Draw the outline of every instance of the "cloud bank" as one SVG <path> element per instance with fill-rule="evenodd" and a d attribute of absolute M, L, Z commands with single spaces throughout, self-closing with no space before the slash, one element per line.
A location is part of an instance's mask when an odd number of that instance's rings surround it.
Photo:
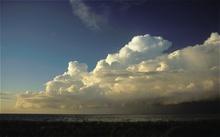
<path fill-rule="evenodd" d="M 106 20 L 105 17 L 92 11 L 91 8 L 84 3 L 83 0 L 70 0 L 70 3 L 72 8 L 73 14 L 79 18 L 88 28 L 95 30 L 101 30 L 101 26 L 105 21 Z"/>
<path fill-rule="evenodd" d="M 220 69 L 219 65 L 220 39 L 220 35 L 217 33 L 212 33 L 210 37 L 202 44 L 188 47 L 173 52 L 168 54 L 163 53 L 163 51 L 169 48 L 172 43 L 160 37 L 155 37 L 148 35 L 136 36 L 116 53 L 112 54 L 108 54 L 106 58 L 99 61 L 93 71 L 89 72 L 87 70 L 87 64 L 76 62 L 78 61 L 69 62 L 68 70 L 61 75 L 56 76 L 54 79 L 46 83 L 46 87 L 45 91 L 35 92 L 28 91 L 16 95 L 17 99 L 16 108 L 47 108 L 78 109 L 88 108 L 93 109 L 102 108 L 106 108 L 114 113 L 121 108 L 144 108 L 149 106 L 160 105 L 176 104 L 196 101 L 211 100 L 219 98 L 219 86 L 220 80 L 219 75 Z"/>
<path fill-rule="evenodd" d="M 14 95 L 9 92 L 0 92 L 0 99 L 2 100 L 6 99 L 4 100 L 10 100 L 14 99 Z"/>

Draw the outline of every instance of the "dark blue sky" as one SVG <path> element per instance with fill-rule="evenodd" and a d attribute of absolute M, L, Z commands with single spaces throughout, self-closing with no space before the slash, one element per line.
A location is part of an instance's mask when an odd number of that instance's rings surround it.
<path fill-rule="evenodd" d="M 88 26 L 79 18 L 73 14 L 72 8 L 68 0 L 56 1 L 51 0 L 45 1 L 10 1 L 3 0 L 1 3 L 1 65 L 2 91 L 15 93 L 28 90 L 38 91 L 44 89 L 44 84 L 55 76 L 61 74 L 67 70 L 68 62 L 76 60 L 83 63 L 87 63 L 89 67 L 89 71 L 92 71 L 99 60 L 106 58 L 107 54 L 114 53 L 130 41 L 134 36 L 138 35 L 149 34 L 153 36 L 161 36 L 174 44 L 167 52 L 169 52 L 189 46 L 202 43 L 209 37 L 212 32 L 220 32 L 219 27 L 219 2 L 215 1 L 198 1 L 194 2 L 190 1 L 185 2 L 165 1 L 120 1 L 116 0 L 106 1 L 85 1 L 85 3 L 95 15 L 101 16 L 104 21 L 100 23 L 100 30 L 95 30 Z"/>

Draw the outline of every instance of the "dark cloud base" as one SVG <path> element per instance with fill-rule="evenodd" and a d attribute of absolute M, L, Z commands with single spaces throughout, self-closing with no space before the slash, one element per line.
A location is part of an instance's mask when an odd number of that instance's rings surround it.
<path fill-rule="evenodd" d="M 156 106 L 152 106 L 154 107 L 144 109 L 142 113 L 145 114 L 173 114 L 177 115 L 194 114 L 219 114 L 220 110 L 220 104 L 219 100 L 220 100 L 219 98 L 214 100 L 209 101 L 205 101 L 189 102 L 178 104 L 174 104 L 163 106 L 160 105 Z"/>

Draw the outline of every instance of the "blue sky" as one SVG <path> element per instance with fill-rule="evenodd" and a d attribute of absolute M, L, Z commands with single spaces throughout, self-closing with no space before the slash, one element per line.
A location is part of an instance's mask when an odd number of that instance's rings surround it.
<path fill-rule="evenodd" d="M 197 44 L 201 44 L 209 37 L 212 32 L 219 32 L 219 2 L 195 1 L 180 2 L 176 1 L 121 1 L 117 0 L 105 1 L 77 1 L 79 4 L 73 4 L 68 0 L 47 0 L 19 1 L 3 0 L 1 3 L 1 92 L 9 92 L 14 95 L 26 91 L 32 91 L 36 92 L 45 90 L 45 84 L 56 76 L 62 74 L 67 71 L 68 62 L 75 61 L 88 64 L 88 72 L 93 71 L 98 61 L 105 58 L 109 54 L 116 53 L 135 36 L 149 34 L 152 36 L 160 36 L 172 42 L 172 46 L 162 52 L 169 53 L 188 46 L 193 46 Z M 85 12 L 86 16 L 82 15 L 82 7 L 86 8 Z"/>

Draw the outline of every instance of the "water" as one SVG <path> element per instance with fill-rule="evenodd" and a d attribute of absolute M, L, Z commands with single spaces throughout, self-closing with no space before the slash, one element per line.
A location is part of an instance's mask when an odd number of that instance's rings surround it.
<path fill-rule="evenodd" d="M 220 120 L 220 116 L 215 114 L 216 115 L 109 115 L 81 115 L 63 114 L 0 114 L 0 120 L 18 120 L 37 121 L 58 121 L 77 122 L 86 122 L 84 121 L 91 122 L 98 122 L 96 121 L 105 122 L 142 122 L 149 121 L 153 122 L 160 121 L 189 121 L 208 120 Z"/>

